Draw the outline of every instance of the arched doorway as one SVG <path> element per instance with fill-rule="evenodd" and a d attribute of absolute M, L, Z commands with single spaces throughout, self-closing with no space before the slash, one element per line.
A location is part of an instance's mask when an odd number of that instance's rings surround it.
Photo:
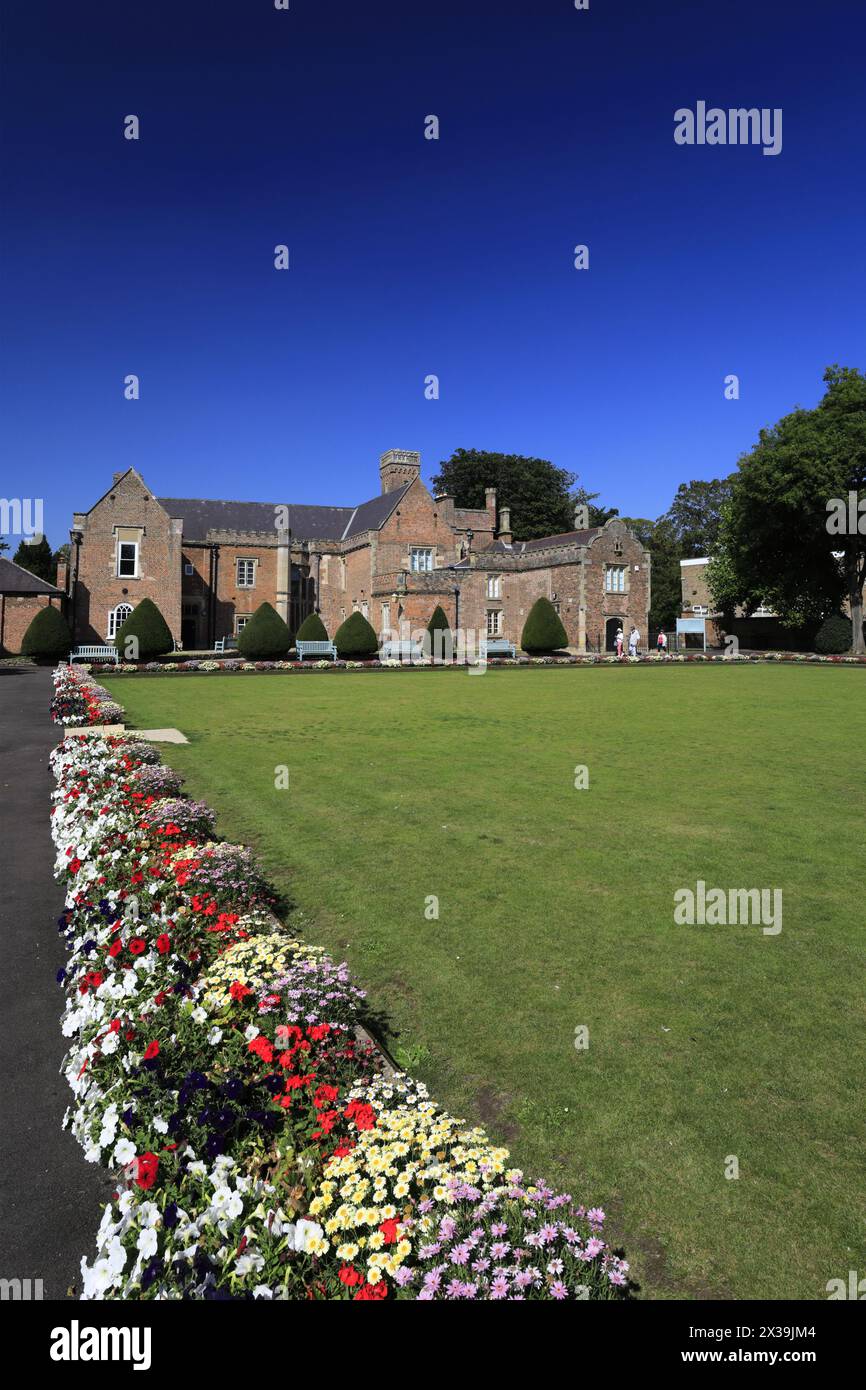
<path fill-rule="evenodd" d="M 625 640 L 625 620 L 621 617 L 614 617 L 606 619 L 605 632 L 605 650 L 608 652 L 616 652 L 616 633 L 618 629 L 622 628 Z"/>

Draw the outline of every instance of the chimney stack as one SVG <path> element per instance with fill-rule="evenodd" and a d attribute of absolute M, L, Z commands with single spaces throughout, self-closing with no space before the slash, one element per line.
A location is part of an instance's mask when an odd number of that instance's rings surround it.
<path fill-rule="evenodd" d="M 380 471 L 381 493 L 384 494 L 397 489 L 414 480 L 420 476 L 421 461 L 419 452 L 399 449 L 391 449 L 380 455 Z"/>
<path fill-rule="evenodd" d="M 511 545 L 512 541 L 512 534 L 510 522 L 510 507 L 501 507 L 499 514 L 499 527 L 498 538 L 507 545 Z"/>
<path fill-rule="evenodd" d="M 496 504 L 497 496 L 495 487 L 488 487 L 485 489 L 486 509 L 490 519 L 491 529 L 495 529 L 496 517 Z"/>

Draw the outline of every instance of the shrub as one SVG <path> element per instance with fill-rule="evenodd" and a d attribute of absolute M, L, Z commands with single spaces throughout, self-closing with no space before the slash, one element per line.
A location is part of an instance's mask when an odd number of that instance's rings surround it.
<path fill-rule="evenodd" d="M 814 640 L 814 648 L 816 652 L 823 654 L 839 654 L 850 651 L 852 647 L 852 623 L 850 618 L 841 613 L 835 613 L 827 617 L 820 626 Z"/>
<path fill-rule="evenodd" d="M 318 613 L 311 613 L 302 623 L 297 634 L 297 641 L 328 641 L 328 633 L 325 625 Z"/>
<path fill-rule="evenodd" d="M 454 641 L 447 617 L 441 606 L 437 605 L 427 626 L 430 641 L 425 641 L 425 650 L 435 658 L 449 660 L 453 659 Z"/>
<path fill-rule="evenodd" d="M 72 647 L 73 641 L 70 629 L 59 609 L 52 606 L 48 606 L 39 610 L 26 630 L 21 646 L 21 655 L 38 660 L 58 661 L 67 657 Z"/>
<path fill-rule="evenodd" d="M 362 658 L 374 656 L 378 649 L 378 641 L 375 631 L 360 611 L 356 611 L 347 618 L 337 630 L 334 641 L 340 658 Z"/>
<path fill-rule="evenodd" d="M 292 634 L 284 620 L 268 602 L 264 602 L 258 608 L 251 619 L 244 627 L 238 636 L 238 648 L 242 655 L 249 660 L 259 660 L 276 659 L 286 655 L 293 642 Z"/>
<path fill-rule="evenodd" d="M 159 608 L 150 598 L 144 598 L 133 610 L 115 636 L 114 645 L 123 659 L 131 659 L 134 650 L 136 660 L 145 661 L 173 650 L 173 636 Z M 137 648 L 129 650 L 127 646 L 129 639 L 137 640 Z"/>
<path fill-rule="evenodd" d="M 521 640 L 522 649 L 531 653 L 548 653 L 564 648 L 567 644 L 567 634 L 553 605 L 547 598 L 541 597 L 535 602 L 525 622 Z"/>

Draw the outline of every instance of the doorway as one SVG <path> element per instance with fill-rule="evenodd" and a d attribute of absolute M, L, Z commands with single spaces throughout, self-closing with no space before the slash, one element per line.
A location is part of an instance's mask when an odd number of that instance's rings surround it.
<path fill-rule="evenodd" d="M 616 652 L 616 634 L 618 629 L 622 628 L 625 642 L 625 622 L 623 618 L 619 617 L 614 617 L 606 620 L 605 633 L 605 650 L 608 652 Z"/>

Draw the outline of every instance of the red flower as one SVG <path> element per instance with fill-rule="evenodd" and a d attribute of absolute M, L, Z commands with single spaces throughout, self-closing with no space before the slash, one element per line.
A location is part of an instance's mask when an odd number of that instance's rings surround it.
<path fill-rule="evenodd" d="M 376 1113 L 370 1105 L 354 1100 L 347 1107 L 345 1111 L 346 1118 L 354 1120 L 356 1127 L 360 1130 L 368 1130 L 374 1128 L 376 1123 Z"/>
<path fill-rule="evenodd" d="M 398 1218 L 389 1218 L 379 1225 L 379 1230 L 384 1238 L 384 1243 L 387 1245 L 395 1244 L 398 1238 L 397 1229 L 400 1224 Z"/>
<path fill-rule="evenodd" d="M 119 954 L 123 948 L 122 943 L 120 939 L 115 939 L 112 943 L 108 950 L 108 955 L 113 958 Z"/>
<path fill-rule="evenodd" d="M 384 1281 L 380 1281 L 377 1285 L 373 1285 L 366 1283 L 362 1286 L 354 1296 L 354 1301 L 377 1301 L 387 1297 L 387 1288 Z"/>
<path fill-rule="evenodd" d="M 357 1286 L 363 1282 L 363 1275 L 350 1264 L 345 1264 L 340 1268 L 338 1277 L 343 1284 L 350 1287 Z"/>
<path fill-rule="evenodd" d="M 157 1056 L 160 1050 L 158 1040 L 153 1040 L 148 1045 L 144 1053 L 144 1060 L 149 1060 Z"/>
<path fill-rule="evenodd" d="M 240 981 L 234 981 L 230 987 L 229 991 L 231 998 L 237 1002 L 252 994 L 252 990 Z"/>
<path fill-rule="evenodd" d="M 159 1160 L 157 1155 L 151 1152 L 147 1152 L 135 1158 L 132 1165 L 135 1171 L 134 1181 L 142 1190 L 149 1190 L 155 1182 L 158 1170 Z"/>
<path fill-rule="evenodd" d="M 129 950 L 134 955 L 138 955 L 142 953 L 146 950 L 146 942 L 140 937 L 133 937 L 129 943 Z"/>
<path fill-rule="evenodd" d="M 267 1038 L 262 1035 L 259 1035 L 248 1043 L 249 1050 L 260 1057 L 264 1062 L 269 1063 L 273 1062 L 274 1050 L 272 1045 Z"/>
<path fill-rule="evenodd" d="M 76 856 L 70 860 L 69 869 L 72 874 L 75 874 L 81 866 L 81 862 Z"/>
<path fill-rule="evenodd" d="M 333 1102 L 336 1098 L 338 1093 L 338 1088 L 334 1086 L 323 1083 L 318 1088 L 314 1096 L 314 1104 L 317 1109 L 320 1109 L 327 1103 Z"/>

